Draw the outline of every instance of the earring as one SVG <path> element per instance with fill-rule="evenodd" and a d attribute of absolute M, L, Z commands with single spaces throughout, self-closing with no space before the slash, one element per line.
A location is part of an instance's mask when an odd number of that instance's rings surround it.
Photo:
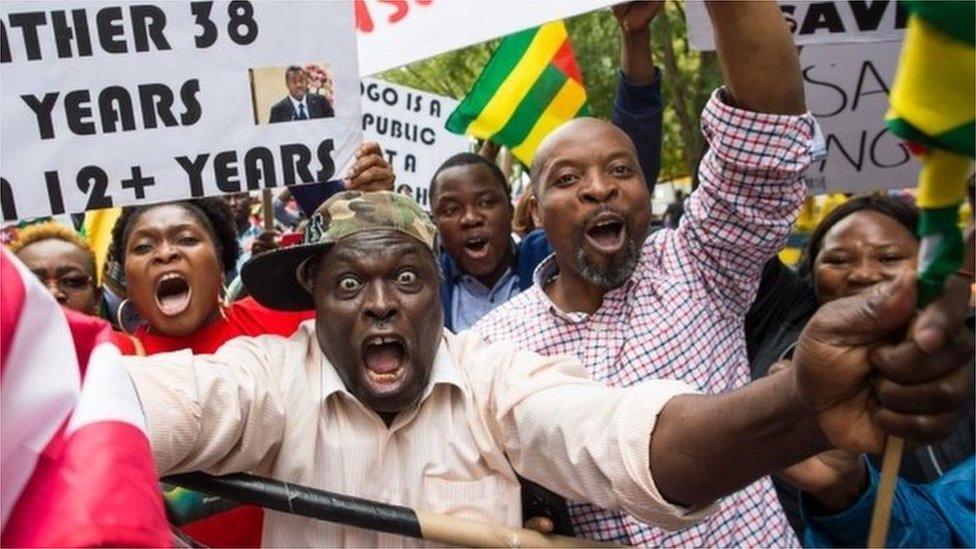
<path fill-rule="evenodd" d="M 125 306 L 132 301 L 128 298 L 125 298 L 119 305 L 116 311 L 116 318 L 117 324 L 122 331 L 126 334 L 131 336 L 132 335 L 128 330 L 123 322 L 123 310 Z"/>
<path fill-rule="evenodd" d="M 229 292 L 227 286 L 221 284 L 221 292 L 223 295 L 218 295 L 217 300 L 218 311 L 225 322 L 229 320 L 226 314 L 225 308 L 231 305 L 226 301 L 229 297 Z"/>

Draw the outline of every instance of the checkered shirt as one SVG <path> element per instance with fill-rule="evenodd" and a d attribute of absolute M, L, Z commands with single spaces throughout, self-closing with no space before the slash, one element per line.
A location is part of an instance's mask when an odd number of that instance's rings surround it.
<path fill-rule="evenodd" d="M 595 314 L 560 312 L 541 289 L 559 272 L 552 255 L 535 269 L 535 285 L 486 316 L 474 328 L 490 341 L 506 340 L 541 354 L 570 354 L 579 358 L 594 378 L 612 386 L 627 387 L 648 379 L 679 379 L 707 393 L 721 393 L 745 386 L 751 379 L 744 338 L 744 315 L 754 298 L 764 262 L 781 248 L 806 190 L 800 176 L 822 152 L 822 140 L 814 117 L 763 114 L 736 109 L 724 103 L 716 90 L 702 114 L 702 129 L 711 148 L 700 166 L 700 187 L 686 202 L 686 213 L 677 229 L 658 230 L 645 240 L 634 275 L 621 287 L 607 293 Z M 590 504 L 570 502 L 570 511 L 577 534 L 595 539 L 642 546 L 748 547 L 799 546 L 768 477 L 722 500 L 717 512 L 701 524 L 679 532 L 669 532 L 639 522 L 625 514 L 603 510 Z"/>

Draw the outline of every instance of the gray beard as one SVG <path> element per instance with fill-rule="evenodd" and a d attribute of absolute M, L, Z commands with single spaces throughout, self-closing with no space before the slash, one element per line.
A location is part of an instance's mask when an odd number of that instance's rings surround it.
<path fill-rule="evenodd" d="M 635 271 L 639 255 L 637 246 L 633 239 L 628 237 L 624 256 L 619 260 L 612 261 L 604 268 L 600 268 L 589 261 L 581 245 L 577 247 L 576 258 L 577 269 L 583 279 L 603 290 L 611 290 L 622 286 Z"/>

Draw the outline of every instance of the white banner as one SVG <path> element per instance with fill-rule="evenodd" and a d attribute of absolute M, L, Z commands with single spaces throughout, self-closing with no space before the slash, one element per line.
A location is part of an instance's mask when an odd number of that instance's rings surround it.
<path fill-rule="evenodd" d="M 361 83 L 363 117 L 362 126 L 364 139 L 378 142 L 384 150 L 387 159 L 396 173 L 396 190 L 414 198 L 426 211 L 430 211 L 429 183 L 439 165 L 452 155 L 470 150 L 470 145 L 467 137 L 449 132 L 444 127 L 445 121 L 459 103 L 454 99 L 371 78 L 364 78 Z"/>
<path fill-rule="evenodd" d="M 5 220 L 201 196 L 331 179 L 347 167 L 362 137 L 353 2 L 145 2 L 137 4 L 97 2 L 17 2 L 6 0 L 0 5 L 4 34 L 0 60 L 2 127 L 0 134 L 0 200 Z"/>
<path fill-rule="evenodd" d="M 826 1 L 816 2 L 779 0 L 780 8 L 798 45 L 901 40 L 907 20 L 907 13 L 894 1 L 883 0 L 863 1 Z M 703 0 L 689 0 L 686 4 L 686 15 L 690 45 L 694 50 L 715 50 L 715 45 L 712 27 Z"/>
<path fill-rule="evenodd" d="M 915 187 L 920 163 L 911 155 L 901 140 L 885 128 L 884 116 L 888 106 L 887 96 L 892 84 L 901 44 L 896 42 L 827 45 L 815 45 L 804 47 L 801 54 L 807 106 L 820 122 L 826 142 L 827 156 L 816 168 L 820 173 L 809 180 L 811 191 L 817 194 L 830 191 L 863 192 L 874 190 Z"/>
<path fill-rule="evenodd" d="M 467 0 L 363 0 L 355 2 L 359 44 L 359 65 L 361 75 L 371 75 L 436 55 L 533 27 L 554 20 L 584 13 L 616 3 L 620 0 L 548 0 L 543 2 Z"/>

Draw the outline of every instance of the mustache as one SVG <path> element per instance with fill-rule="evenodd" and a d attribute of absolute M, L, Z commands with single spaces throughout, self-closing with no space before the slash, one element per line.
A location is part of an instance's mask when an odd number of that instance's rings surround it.
<path fill-rule="evenodd" d="M 616 215 L 623 219 L 629 230 L 631 227 L 631 217 L 627 211 L 620 207 L 612 204 L 601 204 L 583 218 L 581 225 L 586 226 L 594 219 L 598 216 L 608 212 Z"/>

